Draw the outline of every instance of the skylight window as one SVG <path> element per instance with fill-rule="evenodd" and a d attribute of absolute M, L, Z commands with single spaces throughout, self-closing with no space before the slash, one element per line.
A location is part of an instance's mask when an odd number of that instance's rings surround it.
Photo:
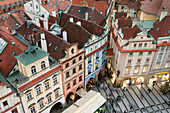
<path fill-rule="evenodd" d="M 158 31 L 160 28 L 155 29 Z"/>
<path fill-rule="evenodd" d="M 7 45 L 8 44 L 4 39 L 0 38 L 0 54 L 1 54 Z"/>

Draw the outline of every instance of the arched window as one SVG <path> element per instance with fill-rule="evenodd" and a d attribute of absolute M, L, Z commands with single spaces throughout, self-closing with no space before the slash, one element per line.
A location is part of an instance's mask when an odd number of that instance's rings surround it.
<path fill-rule="evenodd" d="M 31 69 L 32 74 L 36 74 L 36 67 L 34 66 L 32 66 Z"/>
<path fill-rule="evenodd" d="M 43 61 L 42 60 L 41 65 L 42 70 L 46 68 L 45 63 L 45 61 Z"/>

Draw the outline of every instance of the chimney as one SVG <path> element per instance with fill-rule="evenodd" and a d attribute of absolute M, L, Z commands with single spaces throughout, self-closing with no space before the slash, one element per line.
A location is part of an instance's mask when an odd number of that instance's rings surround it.
<path fill-rule="evenodd" d="M 160 17 L 159 21 L 160 21 L 165 17 L 167 16 L 168 12 L 166 11 L 162 11 Z"/>
<path fill-rule="evenodd" d="M 70 22 L 73 22 L 73 18 L 70 18 Z"/>
<path fill-rule="evenodd" d="M 52 16 L 56 17 L 56 11 L 54 9 L 52 12 Z"/>
<path fill-rule="evenodd" d="M 79 21 L 75 23 L 78 25 L 81 26 L 81 22 Z"/>
<path fill-rule="evenodd" d="M 44 29 L 48 30 L 48 20 L 45 20 L 43 21 Z"/>
<path fill-rule="evenodd" d="M 67 32 L 65 31 L 62 32 L 63 38 L 66 42 L 67 40 Z"/>
<path fill-rule="evenodd" d="M 45 33 L 43 33 L 45 32 L 41 33 L 41 48 L 45 51 L 47 52 L 47 43 L 45 37 Z"/>
<path fill-rule="evenodd" d="M 36 25 L 40 27 L 40 22 L 38 17 L 36 17 L 34 18 Z"/>
<path fill-rule="evenodd" d="M 85 15 L 85 20 L 88 20 L 88 12 L 86 12 Z"/>

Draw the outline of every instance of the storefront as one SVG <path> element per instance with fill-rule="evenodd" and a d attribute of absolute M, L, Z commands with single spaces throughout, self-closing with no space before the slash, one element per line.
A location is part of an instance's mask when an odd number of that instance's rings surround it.
<path fill-rule="evenodd" d="M 136 84 L 139 84 L 144 83 L 144 77 L 140 77 L 136 79 Z"/>

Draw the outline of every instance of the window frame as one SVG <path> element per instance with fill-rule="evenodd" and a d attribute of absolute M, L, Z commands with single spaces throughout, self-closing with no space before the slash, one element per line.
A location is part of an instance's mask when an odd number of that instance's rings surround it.
<path fill-rule="evenodd" d="M 41 64 L 41 68 L 42 70 L 46 69 L 45 61 L 42 61 Z"/>
<path fill-rule="evenodd" d="M 42 93 L 41 88 L 42 87 L 38 87 L 37 86 L 36 91 L 37 96 L 41 94 Z"/>
<path fill-rule="evenodd" d="M 32 76 L 33 75 L 37 73 L 35 64 L 34 66 L 31 67 Z"/>

